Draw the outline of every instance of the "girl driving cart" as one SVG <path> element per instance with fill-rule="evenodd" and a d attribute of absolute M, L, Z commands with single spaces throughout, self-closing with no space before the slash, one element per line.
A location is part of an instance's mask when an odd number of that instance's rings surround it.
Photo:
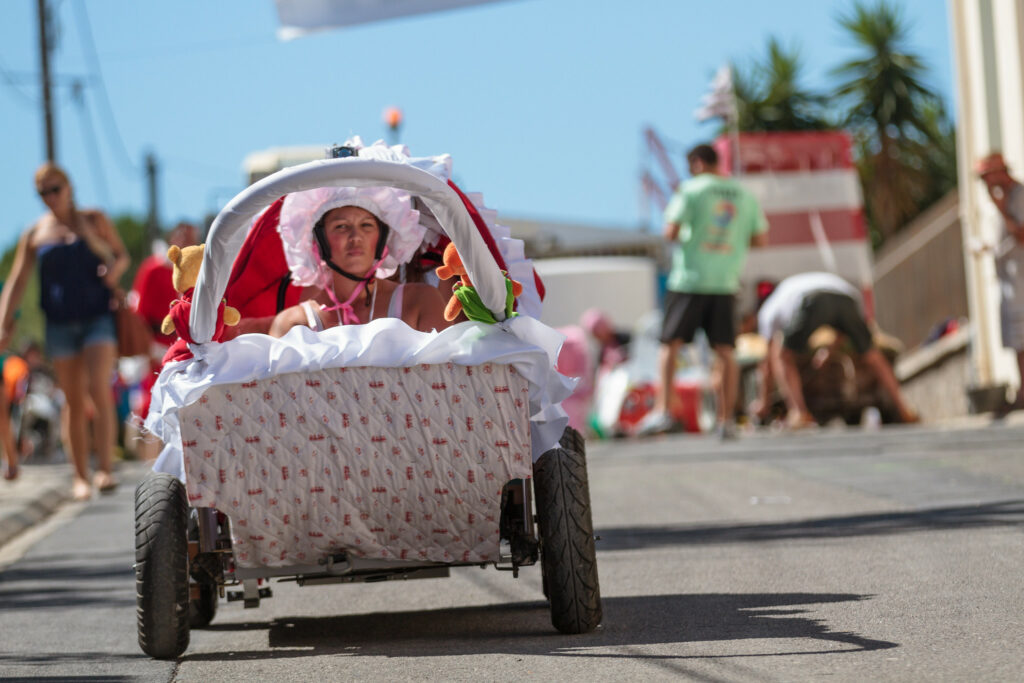
<path fill-rule="evenodd" d="M 414 329 L 427 332 L 448 327 L 443 315 L 444 304 L 438 289 L 422 283 L 398 284 L 388 279 L 400 264 L 408 261 L 420 246 L 426 229 L 419 224 L 420 212 L 414 209 L 409 194 L 390 187 L 356 188 L 332 187 L 288 194 L 283 203 L 279 228 L 294 284 L 307 287 L 308 298 L 278 314 L 271 324 L 269 334 L 278 338 L 296 325 L 305 325 L 317 331 L 345 324 L 358 324 L 384 317 L 399 318 Z"/>
<path fill-rule="evenodd" d="M 374 145 L 352 158 L 324 160 L 277 172 L 243 191 L 222 210 L 210 230 L 188 320 L 192 357 L 166 365 L 157 381 L 147 426 L 168 445 L 136 496 L 136 565 L 140 646 L 153 657 L 177 657 L 188 646 L 189 630 L 210 623 L 224 587 L 241 587 L 227 594 L 253 608 L 270 595 L 269 579 L 295 580 L 299 586 L 447 576 L 449 567 L 492 565 L 518 575 L 520 568 L 540 563 L 553 626 L 568 634 L 596 629 L 602 615 L 582 437 L 569 428 L 561 404 L 575 384 L 553 368 L 563 336 L 538 321 L 539 296 L 521 244 L 494 228 L 484 207 L 451 184 L 448 157 L 413 159 L 395 149 Z M 217 344 L 218 313 L 247 230 L 254 234 L 281 196 L 279 227 L 288 276 L 272 281 L 268 291 L 289 302 L 269 325 L 278 336 L 247 333 Z M 436 246 L 441 235 L 451 238 L 494 325 L 471 321 L 445 327 L 440 294 L 426 285 L 397 284 L 383 279 L 426 243 Z M 507 273 L 528 285 L 514 317 L 507 312 Z"/>

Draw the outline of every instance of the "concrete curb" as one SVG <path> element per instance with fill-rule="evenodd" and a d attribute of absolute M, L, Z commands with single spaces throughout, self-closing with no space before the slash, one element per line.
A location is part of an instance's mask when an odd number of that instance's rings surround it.
<path fill-rule="evenodd" d="M 71 498 L 71 486 L 70 465 L 22 466 L 19 478 L 14 483 L 0 482 L 0 548 L 22 533 L 50 516 L 58 507 Z"/>
<path fill-rule="evenodd" d="M 71 500 L 72 484 L 71 465 L 67 463 L 54 464 L 36 464 L 22 465 L 19 478 L 13 482 L 0 481 L 0 549 L 22 533 L 45 520 L 57 511 L 62 505 Z M 115 475 L 120 481 L 120 486 L 133 489 L 152 467 L 152 463 L 133 461 L 117 461 L 114 466 Z M 94 492 L 93 501 L 99 500 L 100 495 Z"/>

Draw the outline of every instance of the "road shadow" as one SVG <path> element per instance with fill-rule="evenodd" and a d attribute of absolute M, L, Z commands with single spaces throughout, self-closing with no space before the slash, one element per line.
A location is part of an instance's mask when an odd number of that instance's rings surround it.
<path fill-rule="evenodd" d="M 133 580 L 132 556 L 121 551 L 106 553 L 97 553 L 73 558 L 61 557 L 32 558 L 0 572 L 0 612 L 20 610 L 59 610 L 85 606 L 130 607 L 135 605 L 134 595 L 125 589 L 125 583 Z"/>
<path fill-rule="evenodd" d="M 811 617 L 808 605 L 866 600 L 871 596 L 851 594 L 718 594 L 664 595 L 604 598 L 604 625 L 592 634 L 570 636 L 557 633 L 550 624 L 547 603 L 538 602 L 407 612 L 279 619 L 268 623 L 219 624 L 210 629 L 221 631 L 267 629 L 269 648 L 261 651 L 199 652 L 183 656 L 182 661 L 224 661 L 286 658 L 331 655 L 405 657 L 498 654 L 612 658 L 691 659 L 708 658 L 712 655 L 663 655 L 636 653 L 635 647 L 689 642 L 794 639 L 811 640 L 811 645 L 800 651 L 781 651 L 770 648 L 754 653 L 713 655 L 723 657 L 770 656 L 868 651 L 898 647 L 896 643 L 868 638 L 854 633 L 833 630 L 822 620 Z M 202 635 L 193 632 L 193 643 L 201 644 Z M 628 650 L 620 654 L 611 649 Z"/>
<path fill-rule="evenodd" d="M 0 653 L 0 679 L 7 681 L 30 681 L 34 683 L 88 681 L 116 683 L 132 681 L 170 680 L 170 663 L 152 660 L 141 652 L 137 654 L 94 650 L 71 651 L 47 651 Z"/>
<path fill-rule="evenodd" d="M 1024 526 L 1024 501 L 1014 500 L 988 504 L 939 508 L 913 511 L 818 518 L 788 522 L 736 525 L 683 525 L 601 528 L 596 531 L 600 539 L 597 545 L 598 552 L 618 550 L 633 550 L 657 547 L 719 543 L 757 542 L 902 534 L 925 531 Z"/>

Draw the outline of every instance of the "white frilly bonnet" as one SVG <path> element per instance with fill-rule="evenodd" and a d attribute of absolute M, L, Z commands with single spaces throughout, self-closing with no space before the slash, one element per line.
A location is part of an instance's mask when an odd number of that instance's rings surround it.
<path fill-rule="evenodd" d="M 420 213 L 412 207 L 412 197 L 406 192 L 389 186 L 360 188 L 344 187 L 327 187 L 288 194 L 283 203 L 278 227 L 293 283 L 300 286 L 327 287 L 330 282 L 330 271 L 320 255 L 313 233 L 314 226 L 324 214 L 333 209 L 345 206 L 355 206 L 367 210 L 390 227 L 387 241 L 388 253 L 376 271 L 376 277 L 382 279 L 392 276 L 400 264 L 408 262 L 422 243 L 426 228 L 420 225 Z"/>

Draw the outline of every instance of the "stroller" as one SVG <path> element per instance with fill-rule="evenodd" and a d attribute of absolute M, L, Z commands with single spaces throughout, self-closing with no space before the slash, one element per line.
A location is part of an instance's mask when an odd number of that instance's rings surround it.
<path fill-rule="evenodd" d="M 213 620 L 220 599 L 242 600 L 249 609 L 272 595 L 271 579 L 294 581 L 300 586 L 442 577 L 454 566 L 493 566 L 517 577 L 521 568 L 539 564 L 553 626 L 562 633 L 586 633 L 599 626 L 602 616 L 583 438 L 569 426 L 560 405 L 574 384 L 553 369 L 562 337 L 527 314 L 506 318 L 506 281 L 491 248 L 495 239 L 480 229 L 480 210 L 448 180 L 436 159 L 414 159 L 374 146 L 353 157 L 321 160 L 281 171 L 245 189 L 221 211 L 210 230 L 189 318 L 193 358 L 167 364 L 157 380 L 146 426 L 167 444 L 153 472 L 138 486 L 135 499 L 137 614 L 140 647 L 153 658 L 176 658 L 188 647 L 190 628 L 202 628 Z M 252 219 L 286 193 L 329 186 L 348 187 L 390 186 L 410 193 L 424 217 L 454 242 L 482 301 L 499 323 L 464 322 L 433 334 L 417 332 L 395 318 L 337 327 L 318 333 L 302 326 L 277 339 L 250 333 L 222 343 L 212 341 L 230 270 Z"/>

